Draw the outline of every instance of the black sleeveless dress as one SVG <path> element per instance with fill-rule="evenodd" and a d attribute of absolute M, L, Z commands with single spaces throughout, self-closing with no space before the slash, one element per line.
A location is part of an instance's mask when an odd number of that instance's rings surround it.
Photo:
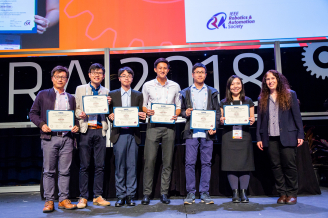
<path fill-rule="evenodd" d="M 253 147 L 251 135 L 249 131 L 249 125 L 242 125 L 242 139 L 233 139 L 232 136 L 233 125 L 223 125 L 222 140 L 221 157 L 222 161 L 221 166 L 222 171 L 254 171 L 255 169 L 254 160 Z M 254 106 L 253 101 L 249 98 L 245 96 L 245 101 L 241 104 L 249 104 L 250 107 Z M 231 105 L 231 103 L 225 102 L 224 98 L 220 103 L 220 107 L 223 108 L 223 105 Z M 233 101 L 233 105 L 240 105 L 240 101 Z"/>

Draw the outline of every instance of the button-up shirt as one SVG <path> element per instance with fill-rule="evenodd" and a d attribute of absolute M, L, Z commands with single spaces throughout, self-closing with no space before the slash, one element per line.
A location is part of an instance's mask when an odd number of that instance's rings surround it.
<path fill-rule="evenodd" d="M 205 83 L 201 89 L 197 89 L 195 85 L 196 84 L 192 84 L 190 92 L 191 92 L 191 97 L 193 108 L 193 109 L 202 110 L 206 110 L 207 108 L 207 91 Z M 193 138 L 206 138 L 206 134 L 204 130 L 193 129 Z"/>
<path fill-rule="evenodd" d="M 125 91 L 122 87 L 121 89 L 121 95 L 122 107 L 131 107 L 131 88 L 127 91 Z"/>
<path fill-rule="evenodd" d="M 276 103 L 271 96 L 270 94 L 269 101 L 269 123 L 268 130 L 269 136 L 280 136 L 279 125 L 279 104 L 276 100 Z"/>
<path fill-rule="evenodd" d="M 56 97 L 55 108 L 53 109 L 58 110 L 69 110 L 70 108 L 69 102 L 68 101 L 68 97 L 65 91 L 65 89 L 63 93 L 59 94 L 58 89 L 57 91 L 54 87 L 54 90 L 56 94 Z"/>
<path fill-rule="evenodd" d="M 148 107 L 146 108 L 151 109 L 151 103 L 173 104 L 177 105 L 176 106 L 176 109 L 181 109 L 181 102 L 179 92 L 181 91 L 180 86 L 176 83 L 172 81 L 167 79 L 167 80 L 164 85 L 161 85 L 156 78 L 156 79 L 146 82 L 143 86 L 143 87 L 142 91 L 144 100 L 143 103 L 143 107 Z"/>
<path fill-rule="evenodd" d="M 96 88 L 91 85 L 91 81 L 89 84 L 91 88 L 93 95 L 98 95 L 99 93 L 99 91 L 101 86 L 100 85 Z M 102 126 L 101 119 L 101 117 L 98 113 L 97 118 L 97 125 Z"/>

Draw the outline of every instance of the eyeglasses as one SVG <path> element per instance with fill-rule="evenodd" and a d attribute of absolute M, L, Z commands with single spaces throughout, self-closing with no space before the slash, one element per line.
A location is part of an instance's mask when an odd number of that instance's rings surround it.
<path fill-rule="evenodd" d="M 97 76 L 103 75 L 103 72 L 91 72 L 91 75 L 94 76 L 99 75 Z"/>
<path fill-rule="evenodd" d="M 52 76 L 56 79 L 54 80 L 67 80 L 68 78 L 69 77 L 61 76 Z"/>
<path fill-rule="evenodd" d="M 130 79 L 134 78 L 130 75 L 125 75 L 127 76 L 118 76 L 121 78 L 125 78 Z"/>
<path fill-rule="evenodd" d="M 205 71 L 196 71 L 192 73 L 199 74 L 205 74 Z"/>

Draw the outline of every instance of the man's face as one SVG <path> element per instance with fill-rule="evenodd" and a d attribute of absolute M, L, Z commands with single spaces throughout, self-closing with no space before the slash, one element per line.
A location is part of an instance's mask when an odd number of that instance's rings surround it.
<path fill-rule="evenodd" d="M 202 67 L 197 67 L 192 74 L 192 76 L 194 80 L 195 83 L 204 83 L 205 79 L 207 75 L 204 68 Z"/>
<path fill-rule="evenodd" d="M 154 68 L 154 70 L 157 74 L 157 78 L 158 77 L 162 79 L 166 79 L 166 77 L 169 71 L 168 66 L 166 63 L 162 62 L 161 62 L 157 64 L 156 68 Z"/>
<path fill-rule="evenodd" d="M 105 76 L 102 69 L 93 69 L 95 70 L 91 70 L 90 74 L 89 72 L 89 77 L 92 83 L 99 85 L 103 80 Z"/>
<path fill-rule="evenodd" d="M 52 77 L 51 79 L 53 83 L 53 86 L 57 89 L 63 89 L 65 86 L 68 80 L 66 73 L 67 72 L 61 71 L 62 72 L 56 71 Z"/>
<path fill-rule="evenodd" d="M 131 83 L 132 83 L 133 79 L 132 75 L 130 74 L 125 70 L 119 77 L 119 80 L 123 86 L 130 87 Z"/>

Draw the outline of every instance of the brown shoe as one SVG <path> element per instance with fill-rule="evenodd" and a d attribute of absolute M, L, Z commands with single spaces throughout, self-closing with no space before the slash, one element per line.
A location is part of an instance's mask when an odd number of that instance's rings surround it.
<path fill-rule="evenodd" d="M 288 196 L 286 200 L 286 204 L 292 205 L 297 203 L 297 197 Z"/>
<path fill-rule="evenodd" d="M 278 204 L 286 204 L 286 202 L 287 196 L 285 195 L 284 195 L 280 196 L 280 197 L 277 201 Z"/>
<path fill-rule="evenodd" d="M 109 202 L 102 198 L 102 196 L 98 196 L 98 197 L 93 199 L 93 203 L 94 205 L 103 206 L 110 206 L 110 202 Z"/>
<path fill-rule="evenodd" d="M 82 209 L 87 207 L 87 199 L 83 198 L 80 198 L 80 199 L 77 205 L 77 208 Z"/>
<path fill-rule="evenodd" d="M 71 204 L 71 201 L 68 199 L 66 199 L 58 203 L 58 207 L 59 209 L 63 209 L 72 210 L 77 208 L 77 205 L 75 204 Z"/>
<path fill-rule="evenodd" d="M 54 202 L 52 201 L 46 201 L 43 209 L 43 213 L 47 213 L 55 211 L 54 210 Z"/>

